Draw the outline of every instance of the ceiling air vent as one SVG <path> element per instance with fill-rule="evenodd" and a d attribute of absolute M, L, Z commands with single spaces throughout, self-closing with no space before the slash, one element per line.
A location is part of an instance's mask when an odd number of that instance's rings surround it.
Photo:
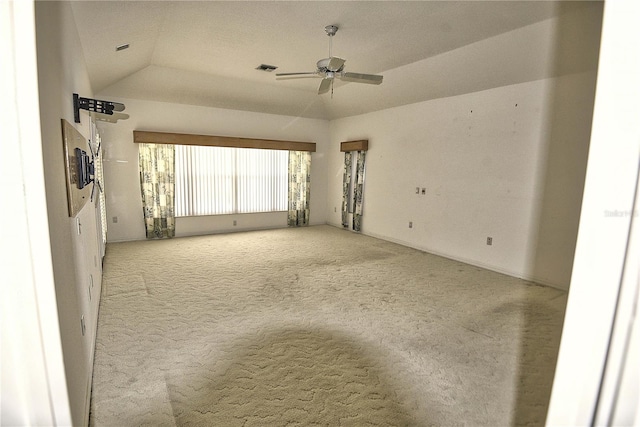
<path fill-rule="evenodd" d="M 130 45 L 127 43 L 125 44 L 123 44 L 116 46 L 116 51 L 121 51 L 129 48 Z"/>
<path fill-rule="evenodd" d="M 277 69 L 278 67 L 276 66 L 264 64 L 262 64 L 257 67 L 256 66 L 256 70 L 260 70 L 268 72 L 271 72 Z"/>

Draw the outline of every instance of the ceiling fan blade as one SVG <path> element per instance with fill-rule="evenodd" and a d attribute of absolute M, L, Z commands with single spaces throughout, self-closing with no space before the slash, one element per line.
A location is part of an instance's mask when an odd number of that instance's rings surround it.
<path fill-rule="evenodd" d="M 320 95 L 328 92 L 331 86 L 332 79 L 328 78 L 324 78 L 321 82 L 318 90 L 318 94 Z"/>
<path fill-rule="evenodd" d="M 337 71 L 341 70 L 346 60 L 336 57 L 330 57 L 327 66 L 327 70 L 336 72 Z"/>
<path fill-rule="evenodd" d="M 314 72 L 301 72 L 283 73 L 276 73 L 276 77 L 287 76 L 307 75 L 316 75 L 317 73 L 317 71 L 312 71 Z"/>
<path fill-rule="evenodd" d="M 383 77 L 384 76 L 378 75 L 365 74 L 357 73 L 346 72 L 342 73 L 340 77 L 342 81 L 361 83 L 374 84 L 378 85 L 382 83 Z"/>
<path fill-rule="evenodd" d="M 299 74 L 281 76 L 281 77 L 276 76 L 276 80 L 285 80 L 302 79 L 315 78 L 324 77 L 313 72 L 313 74 L 303 75 L 297 75 Z"/>

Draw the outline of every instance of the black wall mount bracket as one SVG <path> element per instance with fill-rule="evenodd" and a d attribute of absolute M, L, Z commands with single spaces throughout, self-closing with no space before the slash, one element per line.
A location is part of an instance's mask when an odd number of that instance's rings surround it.
<path fill-rule="evenodd" d="M 119 119 L 126 119 L 130 116 L 126 114 L 114 114 L 114 111 L 117 112 L 123 111 L 125 108 L 124 104 L 115 102 L 100 100 L 89 98 L 80 97 L 77 93 L 73 93 L 74 119 L 75 123 L 80 123 L 80 110 L 87 110 L 91 113 L 95 113 L 95 115 L 99 120 L 101 116 L 104 121 L 116 122 Z M 115 116 L 112 118 L 105 118 L 105 116 Z"/>

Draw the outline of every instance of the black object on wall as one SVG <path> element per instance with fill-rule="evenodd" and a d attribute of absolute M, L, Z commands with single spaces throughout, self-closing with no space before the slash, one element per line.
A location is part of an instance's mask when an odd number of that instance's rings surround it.
<path fill-rule="evenodd" d="M 120 119 L 126 119 L 130 117 L 126 114 L 114 113 L 123 111 L 125 108 L 125 104 L 114 102 L 89 98 L 80 97 L 77 93 L 73 93 L 74 119 L 75 123 L 80 123 L 80 111 L 81 109 L 89 111 L 97 120 L 113 122 L 114 123 Z"/>

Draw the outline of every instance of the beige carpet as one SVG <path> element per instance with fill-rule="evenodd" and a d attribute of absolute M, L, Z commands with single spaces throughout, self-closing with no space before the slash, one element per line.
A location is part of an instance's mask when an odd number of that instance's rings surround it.
<path fill-rule="evenodd" d="M 495 425 L 542 425 L 545 419 L 567 293 L 329 226 L 312 227 L 154 241 L 108 244 L 95 357 L 91 419 L 92 426 L 238 426 Z"/>

